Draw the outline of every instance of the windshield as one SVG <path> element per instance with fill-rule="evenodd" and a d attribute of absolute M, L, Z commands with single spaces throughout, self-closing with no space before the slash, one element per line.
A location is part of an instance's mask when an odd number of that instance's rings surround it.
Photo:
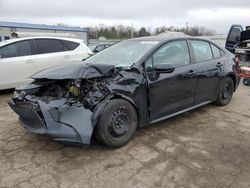
<path fill-rule="evenodd" d="M 157 41 L 124 41 L 119 43 L 118 43 L 102 51 L 87 59 L 88 63 L 93 63 L 108 64 L 121 67 L 128 67 L 139 60 L 142 56 L 148 52 L 152 47 L 158 43 Z"/>

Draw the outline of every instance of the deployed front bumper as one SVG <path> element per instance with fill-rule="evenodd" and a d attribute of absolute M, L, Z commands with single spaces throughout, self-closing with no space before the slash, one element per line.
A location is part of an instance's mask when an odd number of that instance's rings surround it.
<path fill-rule="evenodd" d="M 91 139 L 94 127 L 93 128 L 91 118 L 93 113 L 88 109 L 86 109 L 82 106 L 78 104 L 68 105 L 65 102 L 67 101 L 65 99 L 55 100 L 51 102 L 47 103 L 40 100 L 30 97 L 28 101 L 22 102 L 16 102 L 12 100 L 8 102 L 10 107 L 19 115 L 21 124 L 22 126 L 32 132 L 40 134 L 45 134 L 49 136 L 53 139 L 57 141 L 61 141 L 77 143 L 84 144 L 90 144 Z"/>

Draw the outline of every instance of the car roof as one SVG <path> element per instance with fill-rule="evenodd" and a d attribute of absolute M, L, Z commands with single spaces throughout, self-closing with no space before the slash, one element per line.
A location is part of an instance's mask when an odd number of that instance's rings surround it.
<path fill-rule="evenodd" d="M 162 42 L 176 39 L 200 39 L 209 41 L 211 41 L 206 38 L 200 37 L 192 37 L 188 35 L 175 35 L 171 36 L 165 35 L 167 36 L 161 35 L 155 35 L 157 36 L 152 36 L 142 37 L 130 39 L 128 40 L 133 41 L 157 41 L 161 42 L 162 40 Z"/>
<path fill-rule="evenodd" d="M 16 42 L 22 41 L 24 40 L 39 39 L 53 39 L 66 40 L 76 42 L 83 42 L 83 40 L 81 39 L 70 38 L 60 37 L 43 36 L 41 37 L 37 36 L 35 37 L 30 37 L 16 38 L 3 41 L 0 42 L 0 47 L 2 46 Z"/>
<path fill-rule="evenodd" d="M 130 39 L 127 41 L 153 41 L 153 42 L 157 41 L 159 44 L 167 42 L 171 40 L 185 39 L 196 40 L 203 40 L 214 44 L 222 49 L 215 41 L 209 39 L 209 38 L 202 36 L 197 36 L 181 35 L 155 35 L 157 36 L 152 36 L 142 37 Z"/>

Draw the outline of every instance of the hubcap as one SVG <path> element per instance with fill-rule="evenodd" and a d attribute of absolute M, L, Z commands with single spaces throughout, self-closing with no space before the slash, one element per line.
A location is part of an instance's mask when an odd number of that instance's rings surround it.
<path fill-rule="evenodd" d="M 126 109 L 127 108 L 120 108 L 116 110 L 115 110 L 110 118 L 108 127 L 108 131 L 110 135 L 114 138 L 118 138 L 124 135 L 125 135 L 129 128 L 129 122 L 128 113 Z"/>

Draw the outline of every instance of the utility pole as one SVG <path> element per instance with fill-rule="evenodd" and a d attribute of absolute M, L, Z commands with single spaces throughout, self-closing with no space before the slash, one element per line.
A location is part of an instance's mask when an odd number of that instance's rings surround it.
<path fill-rule="evenodd" d="M 134 31 L 133 27 L 133 23 L 132 21 L 131 32 L 131 38 L 134 38 Z"/>
<path fill-rule="evenodd" d="M 189 26 L 189 22 L 185 22 L 186 26 L 186 34 L 188 34 Z"/>
<path fill-rule="evenodd" d="M 95 35 L 96 33 L 96 39 L 98 39 L 98 27 L 96 25 L 95 29 L 96 31 Z"/>

